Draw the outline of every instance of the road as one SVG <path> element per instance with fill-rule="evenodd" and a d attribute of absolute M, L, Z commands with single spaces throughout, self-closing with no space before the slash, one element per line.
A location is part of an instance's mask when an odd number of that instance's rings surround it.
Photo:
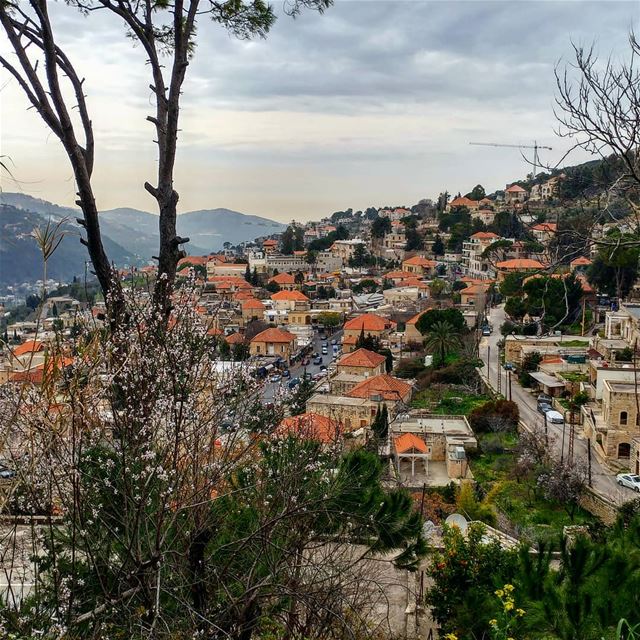
<path fill-rule="evenodd" d="M 509 373 L 500 365 L 498 343 L 501 338 L 500 329 L 505 320 L 504 306 L 498 306 L 490 310 L 489 321 L 493 328 L 492 335 L 482 339 L 480 343 L 480 356 L 484 364 L 483 371 L 494 391 L 499 389 L 503 395 L 507 396 Z M 614 474 L 606 468 L 592 454 L 591 459 L 592 488 L 615 504 L 621 504 L 638 496 L 631 490 L 620 486 L 616 483 Z M 545 429 L 544 418 L 537 410 L 536 395 L 526 391 L 520 386 L 516 375 L 511 374 L 511 399 L 518 404 L 521 419 L 528 427 Z M 582 435 L 582 428 L 576 425 L 574 448 L 574 460 L 587 471 L 588 465 L 587 439 Z M 547 424 L 553 456 L 559 460 L 562 453 L 562 425 Z M 569 429 L 566 425 L 564 452 L 567 456 Z M 497 376 L 501 376 L 500 385 Z"/>
<path fill-rule="evenodd" d="M 314 365 L 311 357 L 309 365 L 305 367 L 300 364 L 290 367 L 291 378 L 284 378 L 279 382 L 275 383 L 269 382 L 265 384 L 263 396 L 265 402 L 272 401 L 277 390 L 283 386 L 286 386 L 291 379 L 296 377 L 301 378 L 305 371 L 313 375 L 320 371 L 320 365 Z M 314 331 L 314 342 L 313 351 L 321 355 L 322 349 L 322 341 L 327 338 L 329 354 L 322 356 L 323 360 L 322 364 L 329 367 L 330 363 L 335 361 L 333 355 L 332 340 L 336 340 L 337 344 L 340 344 L 343 331 L 341 329 L 325 338 L 319 335 L 317 331 Z M 325 379 L 318 381 L 318 385 L 323 383 Z"/>

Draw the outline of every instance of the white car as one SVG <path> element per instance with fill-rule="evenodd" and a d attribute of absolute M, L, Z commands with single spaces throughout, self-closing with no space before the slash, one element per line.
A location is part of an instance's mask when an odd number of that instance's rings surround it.
<path fill-rule="evenodd" d="M 640 476 L 632 474 L 619 474 L 615 477 L 619 485 L 627 487 L 634 490 L 640 494 Z"/>
<path fill-rule="evenodd" d="M 560 424 L 560 425 L 564 424 L 564 420 L 563 415 L 559 412 L 554 410 L 550 410 L 545 412 L 546 418 L 547 421 L 552 424 Z"/>

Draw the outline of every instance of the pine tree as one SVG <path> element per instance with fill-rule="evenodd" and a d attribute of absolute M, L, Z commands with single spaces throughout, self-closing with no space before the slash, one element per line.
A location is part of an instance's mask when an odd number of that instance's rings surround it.
<path fill-rule="evenodd" d="M 388 416 L 388 411 L 386 403 L 382 405 L 382 409 L 379 405 L 372 426 L 372 430 L 379 440 L 387 440 L 389 423 Z"/>
<path fill-rule="evenodd" d="M 247 282 L 251 284 L 252 283 L 252 279 L 251 272 L 249 264 L 246 265 L 246 266 L 244 278 Z"/>
<path fill-rule="evenodd" d="M 257 267 L 254 267 L 253 272 L 251 276 L 251 280 L 250 281 L 252 285 L 257 286 L 260 284 L 260 280 L 257 271 Z"/>

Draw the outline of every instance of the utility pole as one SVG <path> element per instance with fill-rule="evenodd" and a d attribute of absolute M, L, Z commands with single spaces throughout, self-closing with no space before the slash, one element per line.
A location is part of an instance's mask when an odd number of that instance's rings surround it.
<path fill-rule="evenodd" d="M 570 463 L 574 462 L 573 461 L 574 455 L 574 450 L 575 430 L 573 422 L 571 420 L 569 427 L 569 435 L 568 454 L 567 456 Z M 573 413 L 570 414 L 570 420 L 573 416 Z"/>
<path fill-rule="evenodd" d="M 490 344 L 488 344 L 487 347 L 487 381 L 490 387 Z"/>
<path fill-rule="evenodd" d="M 549 443 L 548 434 L 548 421 L 547 414 L 545 411 L 544 415 L 544 419 L 545 439 L 545 445 L 548 450 Z"/>
<path fill-rule="evenodd" d="M 512 391 L 511 374 L 511 370 L 508 370 L 508 392 L 509 400 L 512 401 Z"/>
<path fill-rule="evenodd" d="M 500 363 L 500 349 L 498 349 L 497 356 L 497 393 L 501 395 L 502 389 L 502 375 Z"/>
<path fill-rule="evenodd" d="M 587 447 L 588 469 L 588 486 L 592 488 L 592 477 L 591 454 L 591 441 L 589 437 L 587 440 Z"/>
<path fill-rule="evenodd" d="M 564 462 L 564 457 L 565 441 L 565 437 L 566 425 L 564 419 L 563 421 L 562 432 L 561 453 L 561 458 L 560 460 L 561 466 Z"/>

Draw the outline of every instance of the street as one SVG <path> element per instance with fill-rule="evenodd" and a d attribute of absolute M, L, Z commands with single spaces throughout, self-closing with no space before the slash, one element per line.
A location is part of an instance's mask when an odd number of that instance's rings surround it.
<path fill-rule="evenodd" d="M 269 381 L 265 384 L 263 396 L 265 402 L 272 401 L 276 392 L 280 388 L 285 387 L 292 378 L 297 378 L 301 379 L 305 371 L 310 374 L 313 375 L 319 372 L 322 365 L 329 368 L 331 363 L 336 361 L 333 355 L 333 351 L 332 340 L 335 340 L 338 346 L 340 345 L 343 331 L 341 329 L 332 334 L 327 333 L 328 351 L 327 355 L 322 356 L 323 360 L 322 364 L 317 365 L 313 364 L 313 356 L 309 357 L 310 363 L 306 367 L 299 364 L 294 365 L 289 369 L 291 376 L 288 378 L 282 378 L 280 382 L 273 383 Z M 317 353 L 322 355 L 322 343 L 325 338 L 314 331 L 314 340 L 312 353 Z M 326 381 L 325 377 L 317 382 L 319 386 Z"/>
<path fill-rule="evenodd" d="M 491 336 L 483 337 L 479 345 L 480 357 L 484 363 L 483 372 L 492 388 L 497 391 L 499 387 L 503 396 L 507 397 L 507 390 L 509 382 L 509 373 L 500 365 L 498 343 L 501 339 L 500 328 L 506 319 L 503 305 L 491 309 L 489 321 L 493 328 Z M 615 475 L 601 465 L 593 454 L 591 460 L 592 488 L 615 504 L 621 504 L 636 497 L 633 491 L 618 485 L 615 480 Z M 511 371 L 511 399 L 518 404 L 521 421 L 530 428 L 544 429 L 544 416 L 537 411 L 536 395 L 525 391 L 518 382 L 517 375 Z M 587 442 L 582 433 L 582 428 L 576 424 L 574 447 L 574 460 L 586 470 L 588 466 Z M 560 459 L 562 452 L 562 425 L 547 424 L 553 457 Z M 566 457 L 568 449 L 569 428 L 566 424 L 564 452 Z M 501 375 L 500 383 L 497 381 Z"/>

